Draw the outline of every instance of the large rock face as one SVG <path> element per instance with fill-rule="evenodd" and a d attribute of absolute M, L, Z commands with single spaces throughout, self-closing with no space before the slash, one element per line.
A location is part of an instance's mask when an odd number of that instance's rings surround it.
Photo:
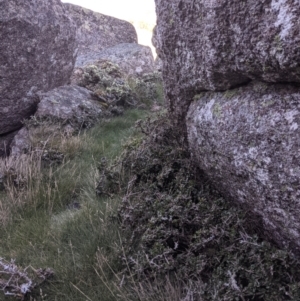
<path fill-rule="evenodd" d="M 64 8 L 59 0 L 34 0 L 30 1 L 16 0 L 0 0 L 0 117 L 0 134 L 10 132 L 21 127 L 23 119 L 28 117 L 34 112 L 37 101 L 35 94 L 39 89 L 45 91 L 68 82 L 75 62 L 75 50 L 76 46 L 75 41 L 75 26 L 66 15 Z"/>
<path fill-rule="evenodd" d="M 251 78 L 271 82 L 300 82 L 300 51 L 299 47 L 300 39 L 300 2 L 296 0 L 264 0 L 260 1 L 220 0 L 216 1 L 192 0 L 183 0 L 166 1 L 156 0 L 156 7 L 158 18 L 158 25 L 156 31 L 156 44 L 159 56 L 164 60 L 164 73 L 166 92 L 170 99 L 173 111 L 177 110 L 180 116 L 184 115 L 194 91 L 213 90 L 224 90 L 248 82 Z"/>
<path fill-rule="evenodd" d="M 98 13 L 73 4 L 67 3 L 63 5 L 66 7 L 69 17 L 74 20 L 77 26 L 77 40 L 79 48 L 78 51 L 78 60 L 81 61 L 85 60 L 84 57 L 92 55 L 101 51 L 104 49 L 114 46 L 121 43 L 137 43 L 137 34 L 133 25 L 128 22 Z"/>
<path fill-rule="evenodd" d="M 262 218 L 267 235 L 283 246 L 288 246 L 300 255 L 300 204 L 300 156 L 299 152 L 300 130 L 300 47 L 300 2 L 293 0 L 232 1 L 226 0 L 213 1 L 193 0 L 183 0 L 166 1 L 156 0 L 158 21 L 154 39 L 159 55 L 163 62 L 163 78 L 170 109 L 176 122 L 187 127 L 187 135 L 192 156 L 196 163 L 221 192 L 230 199 L 242 204 L 256 215 Z"/>
<path fill-rule="evenodd" d="M 228 198 L 244 204 L 256 213 L 262 216 L 266 229 L 271 237 L 280 245 L 291 243 L 294 248 L 300 250 L 300 152 L 300 88 L 289 85 L 271 84 L 265 84 L 257 82 L 247 86 L 223 92 L 205 92 L 199 95 L 199 100 L 192 103 L 190 107 L 187 119 L 187 128 L 191 152 L 198 165 L 214 183 Z"/>

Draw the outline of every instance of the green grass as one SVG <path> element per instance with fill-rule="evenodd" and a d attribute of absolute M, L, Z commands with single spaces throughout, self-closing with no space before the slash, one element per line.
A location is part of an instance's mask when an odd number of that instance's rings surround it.
<path fill-rule="evenodd" d="M 100 163 L 102 158 L 106 157 L 108 161 L 119 155 L 122 149 L 122 145 L 134 132 L 133 126 L 136 120 L 146 117 L 147 112 L 138 110 L 129 110 L 123 116 L 102 122 L 87 132 L 80 135 L 80 141 L 75 153 L 72 147 L 72 156 L 68 156 L 67 149 L 64 162 L 60 165 L 44 166 L 36 176 L 32 176 L 32 171 L 25 172 L 27 179 L 26 189 L 30 186 L 31 191 L 14 188 L 13 183 L 9 195 L 2 192 L 0 202 L 2 215 L 7 214 L 7 219 L 3 218 L 0 227 L 0 256 L 7 260 L 14 259 L 17 265 L 24 268 L 31 266 L 35 268 L 52 268 L 55 272 L 54 278 L 40 287 L 30 296 L 31 300 L 71 301 L 82 300 L 117 300 L 109 291 L 107 284 L 114 276 L 106 265 L 105 269 L 106 285 L 101 279 L 100 271 L 95 270 L 96 262 L 101 257 L 107 259 L 111 268 L 118 270 L 118 260 L 116 256 L 119 246 L 118 228 L 108 221 L 111 214 L 115 212 L 119 201 L 118 197 L 112 198 L 97 197 L 95 191 L 99 175 L 97 167 Z M 80 203 L 80 210 L 67 208 L 74 202 Z M 14 207 L 8 205 L 9 201 L 19 198 Z M 5 297 L 0 291 L 0 300 L 9 300 L 13 298 Z"/>
<path fill-rule="evenodd" d="M 177 301 L 184 300 L 273 300 L 300 300 L 300 262 L 291 252 L 279 249 L 261 237 L 257 222 L 242 208 L 235 207 L 217 194 L 193 167 L 188 150 L 184 147 L 181 129 L 175 127 L 165 115 L 138 124 L 144 135 L 135 130 L 133 126 L 138 119 L 144 119 L 148 115 L 146 111 L 132 110 L 126 112 L 123 116 L 103 121 L 92 129 L 77 136 L 66 139 L 64 132 L 55 131 L 51 137 L 44 137 L 43 132 L 53 132 L 46 123 L 35 129 L 39 137 L 35 144 L 43 150 L 15 158 L 0 160 L 0 171 L 4 176 L 6 192 L 0 191 L 0 265 L 2 256 L 7 261 L 14 259 L 17 266 L 25 269 L 52 268 L 55 273 L 53 278 L 39 286 L 24 300 L 75 301 Z M 63 154 L 64 162 L 44 163 L 42 159 L 45 154 Z M 118 163 L 103 169 L 103 157 L 111 163 L 119 154 Z M 14 298 L 4 297 L 0 290 L 0 300 L 11 300 Z M 80 209 L 72 208 L 76 203 L 80 203 Z M 102 197 L 97 196 L 96 191 L 104 193 Z M 114 223 L 116 214 L 118 214 L 118 224 Z M 0 287 L 3 276 L 0 269 Z M 121 203 L 122 193 L 126 194 Z"/>

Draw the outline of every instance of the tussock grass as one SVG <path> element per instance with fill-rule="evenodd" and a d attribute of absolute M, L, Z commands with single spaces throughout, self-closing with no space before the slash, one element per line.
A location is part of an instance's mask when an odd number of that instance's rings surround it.
<path fill-rule="evenodd" d="M 111 266 L 111 260 L 110 256 L 105 256 L 102 250 L 98 250 L 96 257 L 97 261 L 95 266 L 95 270 L 100 280 L 107 288 L 114 300 L 127 301 L 193 301 L 193 288 L 184 281 L 174 277 L 171 279 L 167 274 L 164 279 L 151 279 L 142 282 L 138 281 L 132 272 L 129 262 L 126 263 L 126 272 L 129 273 L 129 278 L 125 278 L 123 273 L 116 274 L 116 268 Z M 123 254 L 125 261 L 125 252 L 121 238 L 120 241 L 118 250 L 119 254 Z M 107 277 L 107 275 L 112 275 L 112 280 Z"/>
<path fill-rule="evenodd" d="M 120 247 L 117 226 L 109 222 L 110 216 L 116 212 L 119 201 L 118 196 L 111 198 L 97 196 L 95 190 L 99 177 L 99 165 L 104 156 L 108 161 L 115 158 L 121 151 L 122 145 L 127 138 L 135 132 L 133 126 L 136 120 L 143 118 L 148 114 L 144 111 L 136 110 L 126 111 L 123 116 L 103 121 L 90 130 L 79 134 L 70 138 L 58 131 L 49 130 L 46 126 L 41 128 L 36 128 L 33 139 L 34 151 L 16 158 L 11 158 L 0 160 L 0 173 L 4 175 L 4 184 L 5 190 L 0 192 L 0 256 L 8 260 L 15 259 L 16 265 L 24 268 L 30 265 L 35 268 L 52 268 L 55 274 L 52 280 L 33 291 L 27 300 L 73 300 L 117 300 L 111 293 L 107 285 L 99 280 L 98 271 L 94 268 L 97 264 L 97 256 L 99 252 L 109 259 L 111 268 L 117 271 L 119 264 L 118 256 Z M 54 164 L 45 161 L 45 154 L 54 150 L 64 155 L 62 161 Z M 114 274 L 107 273 L 107 281 L 113 282 Z M 10 300 L 8 296 L 4 298 L 0 291 L 0 300 Z"/>
<path fill-rule="evenodd" d="M 6 190 L 6 194 L 2 192 L 0 206 L 0 224 L 5 225 L 11 221 L 12 216 L 19 208 L 36 200 L 40 184 L 42 171 L 41 170 L 41 156 L 34 153 L 27 155 L 23 155 L 17 158 L 11 157 L 0 160 L 0 172 L 3 176 L 3 184 Z"/>
<path fill-rule="evenodd" d="M 72 127 L 61 124 L 60 122 L 56 123 L 55 120 L 46 120 L 40 121 L 33 119 L 26 123 L 29 130 L 29 134 L 31 142 L 31 149 L 42 153 L 49 152 L 55 152 L 63 154 L 67 159 L 71 159 L 78 155 L 83 147 L 84 140 L 81 135 L 74 135 L 74 130 Z"/>
<path fill-rule="evenodd" d="M 280 250 L 258 234 L 256 225 L 242 208 L 235 208 L 219 196 L 194 167 L 183 141 L 184 137 L 165 116 L 137 123 L 140 133 L 133 128 L 137 120 L 148 116 L 145 111 L 134 110 L 126 112 L 124 116 L 104 121 L 89 131 L 78 134 L 70 144 L 65 143 L 65 134 L 58 131 L 48 136 L 41 131 L 34 151 L 18 158 L 10 158 L 0 161 L 0 169 L 5 190 L 0 192 L 0 256 L 8 260 L 15 259 L 15 264 L 24 272 L 28 266 L 34 269 L 50 267 L 55 273 L 54 277 L 33 290 L 24 300 L 91 301 L 188 301 L 219 300 L 264 301 L 299 300 L 300 292 L 299 260 L 287 250 Z M 59 163 L 49 157 L 50 152 L 62 154 L 62 159 Z M 9 300 L 0 294 L 0 300 Z"/>

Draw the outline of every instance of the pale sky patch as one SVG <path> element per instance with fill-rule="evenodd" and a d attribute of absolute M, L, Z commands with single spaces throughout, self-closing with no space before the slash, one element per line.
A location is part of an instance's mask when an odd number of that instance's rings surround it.
<path fill-rule="evenodd" d="M 81 6 L 103 14 L 108 15 L 124 20 L 131 22 L 135 26 L 138 36 L 139 44 L 150 46 L 154 52 L 154 49 L 151 42 L 152 30 L 156 22 L 155 5 L 154 0 L 62 0 L 62 2 L 66 2 Z"/>

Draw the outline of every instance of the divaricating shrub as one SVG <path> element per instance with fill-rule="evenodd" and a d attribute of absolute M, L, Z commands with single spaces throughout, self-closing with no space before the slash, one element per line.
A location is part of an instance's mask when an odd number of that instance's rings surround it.
<path fill-rule="evenodd" d="M 133 277 L 142 286 L 152 281 L 156 283 L 165 279 L 179 279 L 185 283 L 181 292 L 182 300 L 239 300 L 271 301 L 278 300 L 300 300 L 300 261 L 286 250 L 282 250 L 266 240 L 259 232 L 259 222 L 244 208 L 240 208 L 219 196 L 195 167 L 190 157 L 181 129 L 173 128 L 167 115 L 153 121 L 149 120 L 138 125 L 145 136 L 129 143 L 120 161 L 123 180 L 118 185 L 123 188 L 124 198 L 117 214 L 122 228 L 124 274 L 128 276 L 128 284 Z"/>

